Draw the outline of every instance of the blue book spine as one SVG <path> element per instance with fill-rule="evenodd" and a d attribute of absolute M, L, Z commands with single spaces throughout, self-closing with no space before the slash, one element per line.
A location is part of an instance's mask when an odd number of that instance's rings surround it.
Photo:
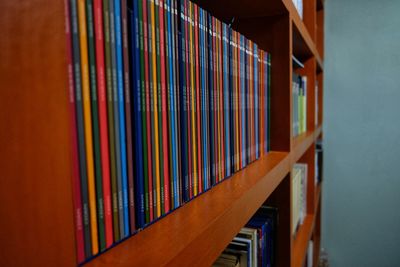
<path fill-rule="evenodd" d="M 179 132 L 177 119 L 178 120 L 177 106 L 178 102 L 179 88 L 177 79 L 178 75 L 177 76 L 178 69 L 176 65 L 177 60 L 176 59 L 177 55 L 176 54 L 176 40 L 175 35 L 176 37 L 177 9 L 177 0 L 170 0 L 171 2 L 170 11 L 171 9 L 170 17 L 171 15 L 171 45 L 172 43 L 171 50 L 173 71 L 172 75 L 172 82 L 174 87 L 173 94 L 173 102 L 174 104 L 173 113 L 174 145 L 175 143 L 174 152 L 174 168 L 173 166 L 174 172 L 174 187 L 176 195 L 175 200 L 175 208 L 179 207 L 180 203 L 181 196 L 179 183 L 178 179 L 179 175 L 179 160 L 177 148 L 178 148 L 178 141 L 179 143 L 178 136 Z"/>
<path fill-rule="evenodd" d="M 225 147 L 225 163 L 226 175 L 227 177 L 231 176 L 231 159 L 230 152 L 231 154 L 230 139 L 231 138 L 230 131 L 230 125 L 229 92 L 229 78 L 228 45 L 229 45 L 228 40 L 228 29 L 226 24 L 222 22 L 223 36 L 223 73 L 224 77 L 223 82 L 224 88 L 223 92 L 224 92 L 223 96 L 224 100 L 224 113 Z"/>
<path fill-rule="evenodd" d="M 173 47 L 172 40 L 172 31 L 171 12 L 172 14 L 171 0 L 166 0 L 166 6 L 167 10 L 166 10 L 168 34 L 167 33 L 168 44 L 169 44 L 167 48 L 169 56 L 168 58 L 169 72 L 169 83 L 170 91 L 169 89 L 170 97 L 169 95 L 170 103 L 170 109 L 171 107 L 170 115 L 171 121 L 170 119 L 171 135 L 171 139 L 172 161 L 172 186 L 171 190 L 173 195 L 173 199 L 172 206 L 173 209 L 177 207 L 177 199 L 178 195 L 177 188 L 177 170 L 175 162 L 177 161 L 177 154 L 176 150 L 177 146 L 176 139 L 176 135 L 175 120 L 174 120 L 176 109 L 175 111 L 174 90 L 174 83 L 173 62 L 172 51 Z"/>
<path fill-rule="evenodd" d="M 255 136 L 255 157 L 257 160 L 260 156 L 259 143 L 259 103 L 258 92 L 259 88 L 258 83 L 258 47 L 254 42 L 254 47 L 253 51 L 254 55 L 253 61 L 254 65 L 253 69 L 254 71 L 254 116 Z"/>
<path fill-rule="evenodd" d="M 210 98 L 209 93 L 209 77 L 208 54 L 207 21 L 208 15 L 207 11 L 203 10 L 203 40 L 204 62 L 204 74 L 205 80 L 204 84 L 205 88 L 205 119 L 206 139 L 206 152 L 207 150 L 206 159 L 207 159 L 206 164 L 206 182 L 207 188 L 211 188 L 211 180 L 210 157 L 210 130 L 210 123 L 209 100 Z"/>
<path fill-rule="evenodd" d="M 129 227 L 128 194 L 127 164 L 126 144 L 125 127 L 124 89 L 123 78 L 123 68 L 122 45 L 122 39 L 121 16 L 121 11 L 120 0 L 115 0 L 114 5 L 115 11 L 115 31 L 116 57 L 117 77 L 118 99 L 119 118 L 120 134 L 120 142 L 121 164 L 122 191 L 124 230 L 122 236 L 123 238 L 129 236 Z"/>
<path fill-rule="evenodd" d="M 138 206 L 136 210 L 136 223 L 137 228 L 142 228 L 145 223 L 144 196 L 144 189 L 143 156 L 142 122 L 141 121 L 142 115 L 141 90 L 140 57 L 139 37 L 138 0 L 134 0 L 133 3 L 132 10 L 128 9 L 129 13 L 130 37 L 131 51 L 130 63 L 132 67 L 130 68 L 131 72 L 133 89 L 132 97 L 134 105 L 134 113 L 132 117 L 134 118 L 135 139 L 135 153 L 134 158 L 136 163 L 135 174 L 135 201 Z"/>
<path fill-rule="evenodd" d="M 189 191 L 188 172 L 188 168 L 187 141 L 187 126 L 186 122 L 187 118 L 187 109 L 186 104 L 187 100 L 186 91 L 186 83 L 185 76 L 186 78 L 185 59 L 185 15 L 184 0 L 180 0 L 180 10 L 179 31 L 178 33 L 180 38 L 178 43 L 180 68 L 179 78 L 180 88 L 180 111 L 181 141 L 181 155 L 182 163 L 181 161 L 182 182 L 181 180 L 183 190 L 182 195 L 184 203 L 189 200 Z"/>
<path fill-rule="evenodd" d="M 240 66 L 241 88 L 240 87 L 241 99 L 241 108 L 240 106 L 241 116 L 242 126 L 240 130 L 241 130 L 241 137 L 242 141 L 241 154 L 242 163 L 241 168 L 244 168 L 246 165 L 246 129 L 245 125 L 246 121 L 245 115 L 246 99 L 246 92 L 245 87 L 246 89 L 245 74 L 245 40 L 243 35 L 240 35 L 240 60 L 241 58 Z"/>
<path fill-rule="evenodd" d="M 208 180 L 209 180 L 208 167 L 208 156 L 209 152 L 207 142 L 208 144 L 208 135 L 207 112 L 207 95 L 206 97 L 207 91 L 206 69 L 205 50 L 205 21 L 204 10 L 200 8 L 200 21 L 201 29 L 200 33 L 201 41 L 201 60 L 202 82 L 202 106 L 203 114 L 202 118 L 203 148 L 203 162 L 204 184 L 204 190 L 209 189 L 209 185 Z"/>

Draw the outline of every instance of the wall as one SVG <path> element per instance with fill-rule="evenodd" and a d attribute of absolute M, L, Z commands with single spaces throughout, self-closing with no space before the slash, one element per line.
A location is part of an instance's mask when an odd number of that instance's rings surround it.
<path fill-rule="evenodd" d="M 381 266 L 400 266 L 400 84 L 400 0 L 325 0 L 325 45 L 324 132 L 325 158 L 323 206 L 323 244 L 329 255 L 331 266 Z"/>

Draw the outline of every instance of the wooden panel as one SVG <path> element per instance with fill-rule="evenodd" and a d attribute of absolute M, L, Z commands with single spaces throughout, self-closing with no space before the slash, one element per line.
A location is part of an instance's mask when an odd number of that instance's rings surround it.
<path fill-rule="evenodd" d="M 319 195 L 318 199 L 319 199 L 317 203 L 318 203 L 317 209 L 316 212 L 315 223 L 313 237 L 314 244 L 313 253 L 313 257 L 314 257 L 313 261 L 313 265 L 316 267 L 318 266 L 319 259 L 320 253 L 321 233 L 321 205 L 318 204 L 322 201 L 321 200 L 321 195 Z"/>
<path fill-rule="evenodd" d="M 303 0 L 303 21 L 310 35 L 313 42 L 315 42 L 316 34 L 316 7 L 317 5 L 316 0 Z"/>
<path fill-rule="evenodd" d="M 283 14 L 287 14 L 288 12 L 283 3 L 282 0 L 271 0 L 267 1 L 263 0 L 255 0 L 243 2 L 242 0 L 221 0 L 217 1 L 205 0 L 195 0 L 194 2 L 198 4 L 202 7 L 211 12 L 215 16 L 220 19 L 226 21 L 224 22 L 229 22 L 233 19 L 253 18 L 270 16 L 274 16 Z"/>
<path fill-rule="evenodd" d="M 317 12 L 316 21 L 317 19 L 316 28 L 316 32 L 317 36 L 316 41 L 316 47 L 318 52 L 322 59 L 324 55 L 324 10 L 320 10 Z"/>
<path fill-rule="evenodd" d="M 311 237 L 313 231 L 314 225 L 314 214 L 308 214 L 304 220 L 303 224 L 298 229 L 293 241 L 292 252 L 292 267 L 302 267 L 304 263 L 306 254 L 308 247 L 309 241 Z"/>
<path fill-rule="evenodd" d="M 288 15 L 279 16 L 237 20 L 233 26 L 246 36 L 254 41 L 263 49 L 271 53 L 271 135 L 271 149 L 275 151 L 289 151 L 291 143 L 291 95 L 292 66 L 291 51 L 291 23 Z"/>
<path fill-rule="evenodd" d="M 71 266 L 76 265 L 71 183 L 70 136 L 67 85 L 66 44 L 64 24 L 64 8 L 63 1 L 31 0 L 33 1 L 0 1 L 0 25 L 1 29 L 0 48 L 0 126 L 0 168 L 1 172 L 0 187 L 0 238 L 2 242 L 0 257 L 0 266 Z"/>
<path fill-rule="evenodd" d="M 300 158 L 314 142 L 314 132 L 312 131 L 308 131 L 294 138 L 292 151 L 291 154 L 291 164 L 295 164 Z"/>
<path fill-rule="evenodd" d="M 277 188 L 272 194 L 267 201 L 266 204 L 278 208 L 278 221 L 277 232 L 276 255 L 276 259 L 275 266 L 285 267 L 286 266 L 290 266 L 291 262 L 291 245 L 292 247 L 291 225 L 291 177 L 289 173 Z"/>
<path fill-rule="evenodd" d="M 159 221 L 89 262 L 86 266 L 161 266 L 167 264 L 171 266 L 178 266 L 183 264 L 187 266 L 210 266 L 236 234 L 280 183 L 289 171 L 289 157 L 287 153 L 279 152 L 273 152 L 248 166 L 242 171 L 186 204 Z"/>
<path fill-rule="evenodd" d="M 319 73 L 317 76 L 318 85 L 319 89 L 318 96 L 319 105 L 318 116 L 318 121 L 321 126 L 323 123 L 323 116 L 324 104 L 323 100 L 324 90 L 323 77 L 323 73 Z"/>

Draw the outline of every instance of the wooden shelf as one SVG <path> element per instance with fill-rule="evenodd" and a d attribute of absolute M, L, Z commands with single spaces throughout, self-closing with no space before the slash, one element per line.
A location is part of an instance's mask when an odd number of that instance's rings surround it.
<path fill-rule="evenodd" d="M 176 266 L 184 262 L 186 266 L 210 266 L 236 234 L 280 183 L 290 169 L 289 153 L 281 152 L 272 152 L 265 156 L 216 186 L 207 192 L 184 205 L 164 218 L 146 228 L 142 231 L 88 262 L 87 266 L 161 266 L 166 264 Z M 159 256 L 154 256 L 155 250 Z M 203 255 L 199 258 L 195 255 Z"/>
<path fill-rule="evenodd" d="M 322 186 L 320 181 L 316 186 L 315 197 L 315 206 L 314 211 L 317 211 L 319 204 L 321 196 L 321 188 Z"/>
<path fill-rule="evenodd" d="M 292 267 L 299 267 L 303 266 L 303 265 L 308 247 L 309 241 L 311 237 L 314 228 L 315 218 L 314 214 L 307 214 L 306 218 L 305 218 L 303 223 L 299 228 L 293 240 L 292 255 Z"/>
<path fill-rule="evenodd" d="M 291 164 L 295 164 L 313 143 L 315 139 L 315 135 L 313 131 L 308 131 L 294 138 L 293 144 L 293 148 L 291 156 Z"/>

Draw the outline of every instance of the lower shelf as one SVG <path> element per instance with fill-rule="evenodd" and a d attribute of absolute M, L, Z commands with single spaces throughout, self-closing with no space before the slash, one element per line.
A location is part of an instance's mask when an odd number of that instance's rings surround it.
<path fill-rule="evenodd" d="M 210 266 L 240 229 L 264 202 L 280 183 L 290 169 L 290 158 L 289 153 L 281 152 L 271 152 L 244 169 L 183 206 L 173 212 L 158 222 L 153 224 L 90 261 L 84 266 L 162 266 L 166 265 L 178 266 L 184 261 L 186 266 Z"/>

